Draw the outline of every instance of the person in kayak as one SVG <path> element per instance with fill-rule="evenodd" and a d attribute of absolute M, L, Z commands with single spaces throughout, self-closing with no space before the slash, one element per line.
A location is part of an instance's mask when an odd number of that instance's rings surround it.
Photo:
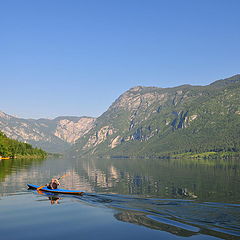
<path fill-rule="evenodd" d="M 54 178 L 52 178 L 51 182 L 46 186 L 50 189 L 57 189 L 60 184 L 59 180 Z"/>

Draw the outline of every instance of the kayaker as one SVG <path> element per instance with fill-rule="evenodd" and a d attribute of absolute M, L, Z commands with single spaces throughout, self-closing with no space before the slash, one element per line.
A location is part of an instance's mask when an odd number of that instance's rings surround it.
<path fill-rule="evenodd" d="M 57 189 L 57 188 L 60 184 L 59 180 L 54 178 L 53 177 L 50 183 L 49 183 L 47 187 L 50 189 Z"/>

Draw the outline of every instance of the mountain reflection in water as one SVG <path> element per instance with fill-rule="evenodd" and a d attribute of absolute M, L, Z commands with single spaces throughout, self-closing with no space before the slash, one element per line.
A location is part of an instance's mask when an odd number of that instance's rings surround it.
<path fill-rule="evenodd" d="M 43 160 L 12 160 L 4 160 L 0 162 L 0 189 L 2 194 L 22 190 L 29 183 L 40 185 L 48 183 L 53 176 L 59 177 L 67 173 L 67 176 L 61 180 L 61 187 L 69 189 L 80 189 L 87 192 L 108 193 L 113 193 L 129 195 L 139 195 L 146 197 L 172 198 L 214 202 L 224 202 L 231 203 L 238 202 L 240 198 L 239 183 L 240 185 L 240 163 L 239 159 L 231 160 L 189 160 L 171 159 L 167 160 L 155 159 L 73 159 L 69 158 L 55 159 L 49 159 Z"/>
<path fill-rule="evenodd" d="M 68 200 L 98 207 L 105 207 L 114 209 L 114 216 L 117 220 L 143 226 L 152 229 L 168 232 L 177 236 L 186 237 L 202 234 L 225 239 L 240 239 L 240 197 L 239 184 L 240 168 L 239 159 L 229 161 L 219 160 L 195 160 L 125 159 L 56 159 L 52 158 L 39 161 L 26 161 L 0 162 L 0 190 L 2 196 L 20 193 L 26 191 L 26 184 L 30 183 L 39 185 L 47 183 L 52 176 L 60 176 L 66 173 L 69 174 L 61 182 L 61 188 L 80 189 L 87 192 L 83 197 L 71 196 L 47 196 L 43 194 L 41 197 L 43 201 L 49 201 L 52 205 L 65 204 Z"/>
<path fill-rule="evenodd" d="M 85 159 L 80 161 L 76 161 L 74 168 L 76 174 L 83 177 L 82 181 L 84 181 L 91 186 L 92 191 L 101 192 L 117 193 L 129 195 L 130 194 L 146 196 L 155 196 L 163 198 L 169 198 L 196 199 L 200 201 L 229 202 L 234 202 L 240 199 L 239 185 L 240 181 L 240 160 L 232 161 L 216 160 L 212 161 L 208 160 L 204 161 L 192 160 L 182 160 L 178 159 L 162 160 L 157 159 L 153 160 L 145 159 Z"/>

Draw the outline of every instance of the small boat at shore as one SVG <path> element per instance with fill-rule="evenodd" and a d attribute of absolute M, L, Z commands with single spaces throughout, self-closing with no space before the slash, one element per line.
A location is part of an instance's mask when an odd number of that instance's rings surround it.
<path fill-rule="evenodd" d="M 47 192 L 52 193 L 59 194 L 63 194 L 78 195 L 82 195 L 86 192 L 82 191 L 73 190 L 61 189 L 50 189 L 46 186 L 44 187 L 42 187 L 39 191 Z M 31 184 L 27 184 L 27 187 L 28 185 L 29 189 L 36 190 L 40 187 L 42 186 L 40 186 Z"/>

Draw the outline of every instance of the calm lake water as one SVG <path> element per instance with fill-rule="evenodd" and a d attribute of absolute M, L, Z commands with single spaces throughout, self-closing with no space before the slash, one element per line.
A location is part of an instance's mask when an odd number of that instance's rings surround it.
<path fill-rule="evenodd" d="M 0 233 L 1 239 L 13 240 L 26 239 L 113 239 L 190 239 L 240 239 L 240 160 L 179 160 L 111 159 L 78 159 L 67 157 L 61 158 L 50 158 L 43 160 L 0 160 Z M 35 191 L 28 190 L 26 184 L 30 183 L 40 185 L 48 183 L 52 177 L 57 177 L 67 174 L 61 181 L 61 188 L 87 191 L 83 196 L 69 196 L 40 194 Z"/>

